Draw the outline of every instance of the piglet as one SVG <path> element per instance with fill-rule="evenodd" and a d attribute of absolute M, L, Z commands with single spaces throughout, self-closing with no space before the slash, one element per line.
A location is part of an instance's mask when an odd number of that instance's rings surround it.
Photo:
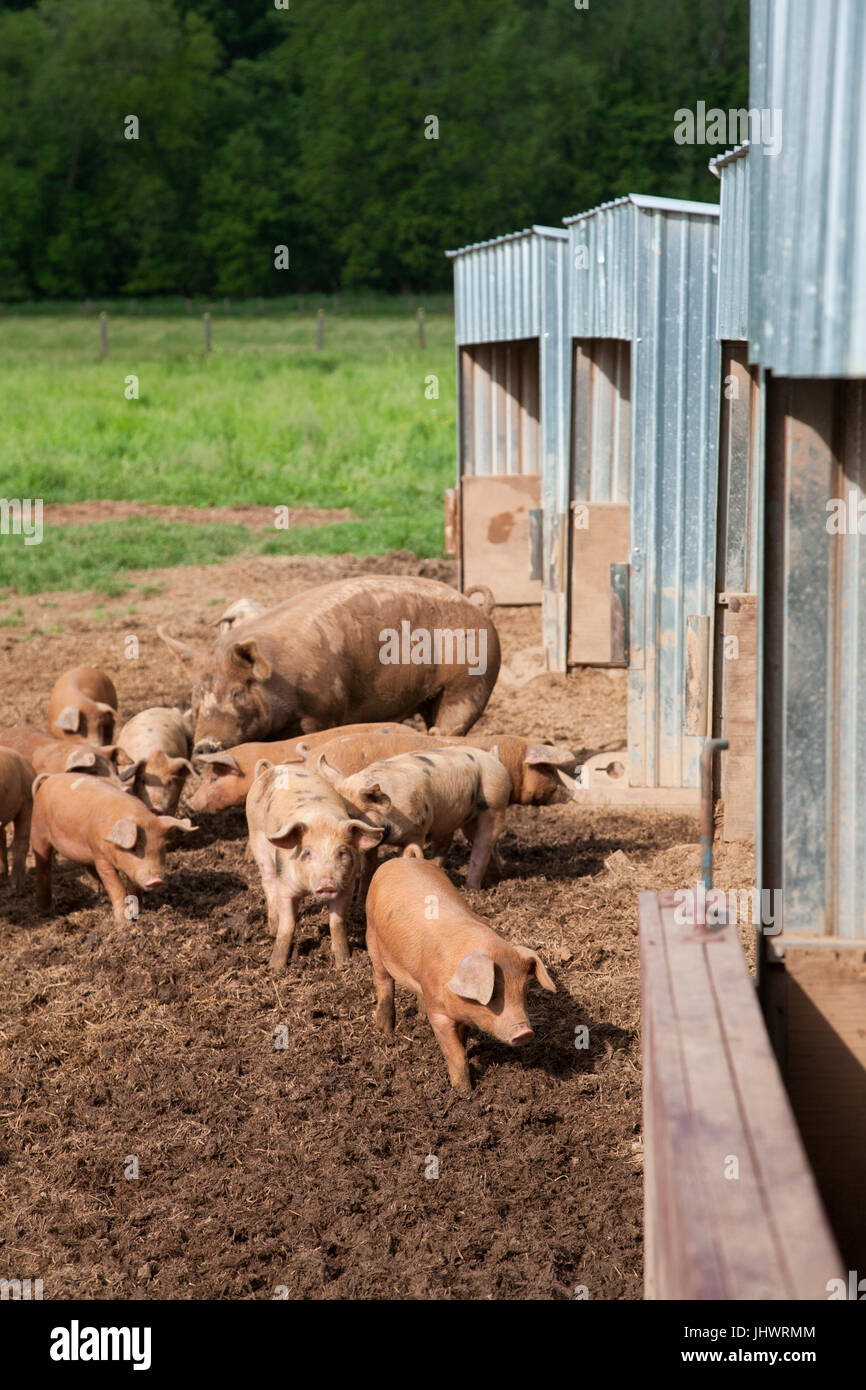
<path fill-rule="evenodd" d="M 448 743 L 474 747 L 489 751 L 495 747 L 497 756 L 509 773 L 512 784 L 511 803 L 524 805 L 544 805 L 570 800 L 577 784 L 573 775 L 579 759 L 567 748 L 541 743 L 522 736 L 508 735 L 484 735 L 471 732 L 458 739 L 448 739 Z"/>
<path fill-rule="evenodd" d="M 466 879 L 468 888 L 479 888 L 505 821 L 505 813 L 511 794 L 511 779 L 494 752 L 458 747 L 432 748 L 426 751 L 408 752 L 369 765 L 364 771 L 343 779 L 320 753 L 318 769 L 336 788 L 344 800 L 364 819 L 385 829 L 384 843 L 403 848 L 404 853 L 421 857 L 425 843 L 431 841 L 435 862 L 442 863 L 456 829 L 461 828 L 473 844 Z"/>
<path fill-rule="evenodd" d="M 269 965 L 277 973 L 285 968 L 292 945 L 297 905 L 307 894 L 328 905 L 332 952 L 336 966 L 346 965 L 350 957 L 345 925 L 360 864 L 360 854 L 378 845 L 384 831 L 350 817 L 343 802 L 326 781 L 296 764 L 276 765 L 263 758 L 257 764 L 246 806 L 251 851 L 258 865 L 267 902 L 269 927 L 276 937 Z"/>
<path fill-rule="evenodd" d="M 202 781 L 187 804 L 194 813 L 203 811 L 216 812 L 244 803 L 252 783 L 256 763 L 263 757 L 274 763 L 301 762 L 314 750 L 339 737 L 357 733 L 385 732 L 406 728 L 402 725 L 374 723 L 342 726 L 280 741 L 243 743 L 226 750 L 194 755 L 197 770 L 201 773 Z"/>
<path fill-rule="evenodd" d="M 421 1001 L 446 1060 L 452 1086 L 465 1093 L 472 1091 L 465 1048 L 469 1029 L 476 1029 L 512 1046 L 523 1046 L 535 1037 L 527 1013 L 526 990 L 533 978 L 546 990 L 555 992 L 555 986 L 536 951 L 506 941 L 470 908 L 441 869 L 421 859 L 397 858 L 383 863 L 374 874 L 367 897 L 367 947 L 373 967 L 377 1001 L 375 1024 L 388 1035 L 395 1028 L 394 981 L 413 991 Z"/>
<path fill-rule="evenodd" d="M 24 887 L 26 854 L 31 823 L 32 803 L 31 789 L 35 776 L 34 768 L 23 756 L 11 749 L 0 748 L 0 878 L 5 879 L 8 873 L 6 834 L 6 824 L 14 824 L 12 843 L 12 887 L 14 892 L 22 892 Z"/>
<path fill-rule="evenodd" d="M 189 820 L 179 820 L 171 816 L 157 816 L 136 799 L 108 780 L 65 773 L 39 776 L 35 781 L 30 844 L 35 854 L 37 907 L 46 912 L 51 906 L 51 877 L 54 851 L 87 868 L 90 873 L 101 880 L 111 900 L 116 924 L 123 925 L 126 920 L 124 878 L 147 893 L 164 885 L 167 834 L 175 827 L 188 832 L 195 828 Z"/>
<path fill-rule="evenodd" d="M 48 731 L 58 737 L 78 737 L 95 744 L 106 745 L 111 744 L 118 703 L 115 687 L 105 672 L 95 667 L 80 666 L 65 672 L 54 685 L 49 702 Z"/>
<path fill-rule="evenodd" d="M 95 776 L 119 780 L 118 764 L 126 762 L 116 745 L 99 746 L 71 740 L 53 740 L 36 747 L 32 753 L 31 760 L 36 773 L 80 772 Z"/>
<path fill-rule="evenodd" d="M 144 710 L 126 723 L 117 737 L 117 745 L 131 762 L 121 773 L 121 779 L 155 813 L 174 815 L 186 780 L 194 770 L 189 758 L 189 728 L 182 713 L 175 708 L 153 707 Z"/>
<path fill-rule="evenodd" d="M 222 634 L 228 631 L 234 626 L 251 618 L 257 617 L 267 611 L 265 606 L 248 597 L 241 597 L 228 606 L 216 621 Z"/>
<path fill-rule="evenodd" d="M 437 745 L 425 734 L 419 733 L 406 725 L 395 725 L 383 732 L 377 725 L 375 732 L 342 735 L 324 743 L 313 744 L 308 736 L 298 741 L 296 750 L 307 755 L 305 759 L 308 770 L 315 771 L 321 757 L 345 779 L 363 770 L 371 764 L 408 751 L 420 751 Z"/>

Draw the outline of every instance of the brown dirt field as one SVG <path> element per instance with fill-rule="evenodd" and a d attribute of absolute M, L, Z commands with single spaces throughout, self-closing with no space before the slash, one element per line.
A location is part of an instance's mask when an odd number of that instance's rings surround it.
<path fill-rule="evenodd" d="M 636 894 L 640 888 L 691 886 L 698 872 L 697 823 L 684 815 L 597 813 L 559 806 L 511 809 L 502 848 L 507 873 L 497 887 L 468 896 L 504 936 L 539 949 L 557 981 L 557 994 L 532 993 L 536 1040 L 519 1055 L 484 1037 L 470 1045 L 476 1087 L 470 1101 L 453 1096 L 438 1045 L 412 997 L 398 990 L 398 1033 L 387 1043 L 371 1026 L 373 992 L 360 912 L 350 925 L 354 956 L 347 971 L 333 970 L 324 910 L 308 906 L 301 914 L 299 960 L 275 983 L 266 967 L 270 948 L 256 866 L 246 858 L 243 813 L 198 818 L 199 830 L 171 851 L 168 883 L 124 930 L 114 927 L 106 896 L 67 863 L 55 871 L 55 908 L 45 920 L 35 914 L 31 871 L 23 897 L 0 885 L 0 1020 L 5 1058 L 0 1128 L 0 1276 L 42 1277 L 46 1298 L 271 1298 L 284 1285 L 290 1298 L 569 1299 L 582 1283 L 593 1300 L 641 1297 L 641 1099 Z M 400 554 L 372 559 L 261 558 L 130 576 L 135 588 L 118 601 L 65 593 L 17 600 L 25 627 L 1 629 L 0 725 L 43 720 L 50 686 L 63 669 L 84 660 L 105 666 L 117 680 L 123 719 L 151 703 L 185 702 L 184 676 L 154 635 L 157 622 L 193 642 L 212 638 L 217 607 L 244 593 L 267 602 L 350 572 L 420 573 L 452 579 L 451 565 Z M 557 739 L 582 750 L 625 744 L 625 678 L 591 670 L 530 679 L 538 613 L 504 609 L 495 614 L 511 679 L 500 680 L 479 728 Z M 741 887 L 751 883 L 751 846 L 720 847 L 717 883 Z M 446 865 L 459 885 L 465 876 L 466 849 L 458 844 Z M 139 635 L 139 660 L 123 659 L 123 638 Z M 603 861 L 620 848 L 630 863 L 612 873 Z M 574 1046 L 579 1024 L 589 1027 L 588 1049 Z M 125 1178 L 124 1163 L 137 1157 L 139 1178 Z M 275 1049 L 275 1031 L 284 1024 L 289 1046 Z"/>

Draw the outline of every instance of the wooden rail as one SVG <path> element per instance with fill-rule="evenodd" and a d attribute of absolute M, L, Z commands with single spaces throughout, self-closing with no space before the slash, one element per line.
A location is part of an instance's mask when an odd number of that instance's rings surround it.
<path fill-rule="evenodd" d="M 639 929 L 642 982 L 646 1249 L 645 1295 L 657 1299 L 828 1299 L 827 1281 L 846 1277 L 774 1057 L 735 925 L 715 929 L 710 940 L 697 939 L 692 925 L 677 923 L 675 894 L 639 894 Z"/>

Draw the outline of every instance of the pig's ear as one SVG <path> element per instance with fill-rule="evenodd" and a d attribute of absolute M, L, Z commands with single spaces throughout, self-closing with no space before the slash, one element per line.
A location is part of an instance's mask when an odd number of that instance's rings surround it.
<path fill-rule="evenodd" d="M 46 773 L 40 773 L 34 780 L 31 786 L 31 796 L 35 796 L 39 788 L 48 778 L 52 774 Z M 4 835 L 5 833 L 5 826 L 4 828 Z"/>
<path fill-rule="evenodd" d="M 95 755 L 92 751 L 85 749 L 80 749 L 70 754 L 65 763 L 65 771 L 69 772 L 91 768 L 95 765 L 96 759 Z"/>
<path fill-rule="evenodd" d="M 256 639 L 249 639 L 245 641 L 234 643 L 229 650 L 228 659 L 234 666 L 238 667 L 247 675 L 258 681 L 265 681 L 269 679 L 272 671 L 271 665 L 261 653 Z"/>
<path fill-rule="evenodd" d="M 367 851 L 376 848 L 380 843 L 385 831 L 385 827 L 374 827 L 364 822 L 357 820 L 352 820 L 348 822 L 355 848 L 361 851 Z"/>
<path fill-rule="evenodd" d="M 167 760 L 167 768 L 169 775 L 176 776 L 182 772 L 189 776 L 195 772 L 191 762 L 187 758 L 176 758 Z"/>
<path fill-rule="evenodd" d="M 495 976 L 494 962 L 491 957 L 480 951 L 473 951 L 464 956 L 460 961 L 454 974 L 447 983 L 447 988 L 461 997 L 476 1001 L 487 1006 L 494 992 Z"/>
<path fill-rule="evenodd" d="M 304 740 L 300 740 L 295 743 L 295 752 L 301 759 L 305 759 L 310 753 L 310 747 Z"/>
<path fill-rule="evenodd" d="M 130 762 L 118 769 L 118 778 L 124 785 L 129 787 L 133 786 L 137 778 L 139 772 L 145 765 L 145 760 L 141 759 L 139 760 Z"/>
<path fill-rule="evenodd" d="M 338 770 L 328 763 L 326 755 L 323 751 L 319 757 L 316 767 L 316 770 L 319 775 L 336 787 L 343 780 Z"/>
<path fill-rule="evenodd" d="M 116 821 L 111 831 L 104 839 L 125 850 L 132 850 L 135 846 L 138 833 L 138 824 L 133 818 L 123 818 Z"/>
<path fill-rule="evenodd" d="M 103 714 L 109 714 L 116 718 L 117 710 L 112 706 L 103 702 L 95 702 L 97 711 Z"/>
<path fill-rule="evenodd" d="M 201 654 L 190 645 L 169 636 L 159 625 L 156 630 L 158 635 L 180 661 L 184 664 L 198 661 Z"/>
<path fill-rule="evenodd" d="M 361 796 L 364 802 L 381 810 L 386 811 L 391 808 L 392 803 L 391 798 L 385 793 L 377 782 L 373 782 L 362 789 Z"/>
<path fill-rule="evenodd" d="M 266 772 L 274 768 L 274 763 L 268 759 L 264 758 L 259 758 L 255 765 L 253 775 L 253 782 Z"/>
<path fill-rule="evenodd" d="M 491 756 L 501 763 L 503 761 L 498 744 L 493 746 L 488 750 L 490 755 Z"/>
<path fill-rule="evenodd" d="M 63 708 L 53 722 L 59 728 L 65 732 L 73 733 L 78 732 L 81 718 L 81 712 L 77 706 L 70 705 Z"/>
<path fill-rule="evenodd" d="M 279 830 L 267 836 L 268 840 L 277 847 L 288 851 L 298 848 L 303 834 L 307 827 L 305 823 L 296 821 L 287 821 Z"/>
<path fill-rule="evenodd" d="M 170 815 L 160 815 L 158 818 L 160 824 L 166 830 L 174 828 L 187 832 L 195 831 L 197 827 L 187 818 L 179 819 Z"/>
<path fill-rule="evenodd" d="M 541 987 L 550 992 L 556 992 L 556 988 L 541 959 L 536 952 L 528 948 L 517 946 L 516 950 L 521 957 L 531 963 L 532 971 Z"/>
<path fill-rule="evenodd" d="M 577 761 L 575 755 L 568 749 L 546 745 L 533 745 L 527 747 L 524 756 L 526 764 L 534 766 L 540 765 L 554 767 L 573 767 Z"/>
<path fill-rule="evenodd" d="M 195 754 L 196 762 L 213 765 L 218 772 L 224 774 L 230 773 L 242 776 L 242 769 L 234 756 L 229 752 L 220 752 L 216 753 Z"/>

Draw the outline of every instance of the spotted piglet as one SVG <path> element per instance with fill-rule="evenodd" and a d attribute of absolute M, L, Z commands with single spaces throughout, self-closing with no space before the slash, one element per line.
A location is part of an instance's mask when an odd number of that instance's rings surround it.
<path fill-rule="evenodd" d="M 268 926 L 276 938 L 269 967 L 277 973 L 286 967 L 294 936 L 297 905 L 308 894 L 328 905 L 332 952 L 336 966 L 344 966 L 350 958 L 345 925 L 359 869 L 361 853 L 377 846 L 383 835 L 382 829 L 351 817 L 342 799 L 324 779 L 296 764 L 275 765 L 265 758 L 258 760 L 246 804 L 251 852 L 259 868 L 268 908 Z"/>
<path fill-rule="evenodd" d="M 487 751 L 450 747 L 420 752 L 408 752 L 371 764 L 365 770 L 345 779 L 320 754 L 319 771 L 336 787 L 342 798 L 366 820 L 384 828 L 384 843 L 403 848 L 404 854 L 422 858 L 424 844 L 431 842 L 434 863 L 441 865 L 456 830 L 461 827 L 472 843 L 466 882 L 468 888 L 479 888 L 504 824 L 512 789 L 510 776 L 498 758 L 496 749 Z"/>

